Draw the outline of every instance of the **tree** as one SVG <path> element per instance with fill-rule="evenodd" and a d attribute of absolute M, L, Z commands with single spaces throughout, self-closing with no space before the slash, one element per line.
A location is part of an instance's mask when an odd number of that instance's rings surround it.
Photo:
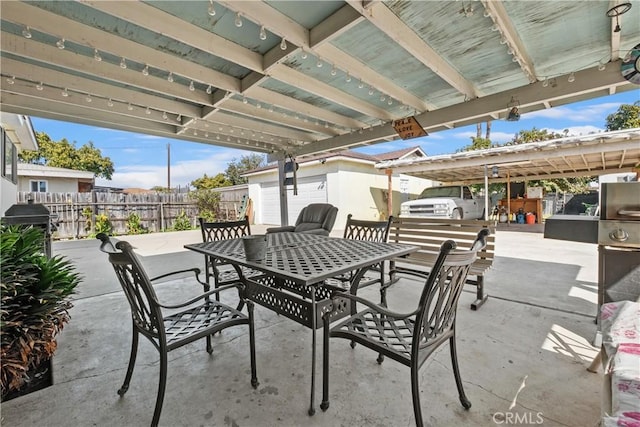
<path fill-rule="evenodd" d="M 97 176 L 110 180 L 114 172 L 114 167 L 113 163 L 109 157 L 103 157 L 100 149 L 96 148 L 91 141 L 83 145 L 79 148 L 76 148 L 75 143 L 71 143 L 64 138 L 59 141 L 53 141 L 45 132 L 36 132 L 36 137 L 38 145 L 38 150 L 24 150 L 19 153 L 19 160 L 25 163 L 39 164 L 48 166 L 93 172 Z"/>
<path fill-rule="evenodd" d="M 248 182 L 247 178 L 240 176 L 244 173 L 262 166 L 265 164 L 265 160 L 264 156 L 257 154 L 249 154 L 251 155 L 242 156 L 239 161 L 232 160 L 225 171 L 225 176 L 231 183 L 231 185 L 244 184 Z"/>
<path fill-rule="evenodd" d="M 194 187 L 198 190 L 209 189 L 229 186 L 232 185 L 231 182 L 223 173 L 219 173 L 213 177 L 209 177 L 205 173 L 203 177 L 196 179 L 189 184 Z"/>
<path fill-rule="evenodd" d="M 622 104 L 616 112 L 607 116 L 606 121 L 606 129 L 609 131 L 632 128 L 636 128 L 640 127 L 640 101 L 636 101 L 633 105 L 629 104 Z"/>

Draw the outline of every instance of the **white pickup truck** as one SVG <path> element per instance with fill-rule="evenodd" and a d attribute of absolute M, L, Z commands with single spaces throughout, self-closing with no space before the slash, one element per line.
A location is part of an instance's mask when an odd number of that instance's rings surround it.
<path fill-rule="evenodd" d="M 468 186 L 440 186 L 425 188 L 417 199 L 401 203 L 400 217 L 433 218 L 468 219 L 482 219 L 484 215 L 484 202 L 475 198 Z"/>

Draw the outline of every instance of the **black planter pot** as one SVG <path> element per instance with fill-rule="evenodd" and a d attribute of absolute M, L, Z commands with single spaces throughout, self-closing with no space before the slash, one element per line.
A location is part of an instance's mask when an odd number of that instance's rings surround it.
<path fill-rule="evenodd" d="M 50 358 L 37 365 L 34 369 L 27 372 L 28 380 L 20 389 L 9 391 L 6 395 L 1 398 L 3 402 L 40 390 L 53 385 L 52 359 Z"/>

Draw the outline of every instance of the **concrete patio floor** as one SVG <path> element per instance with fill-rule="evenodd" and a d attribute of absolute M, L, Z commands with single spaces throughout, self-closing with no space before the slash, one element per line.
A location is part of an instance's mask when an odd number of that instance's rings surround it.
<path fill-rule="evenodd" d="M 421 399 L 425 424 L 435 426 L 488 426 L 497 425 L 598 426 L 603 375 L 585 371 L 597 351 L 591 344 L 596 331 L 597 245 L 543 239 L 542 234 L 498 230 L 496 237 L 496 260 L 485 281 L 490 300 L 476 312 L 469 309 L 476 292 L 469 286 L 461 297 L 458 319 L 458 353 L 465 390 L 473 405 L 468 412 L 459 404 L 447 346 L 443 346 L 421 369 Z M 203 340 L 170 353 L 168 383 L 160 425 L 171 426 L 414 426 L 409 369 L 389 359 L 379 366 L 374 353 L 359 346 L 351 350 L 348 340 L 331 340 L 330 407 L 326 413 L 318 409 L 321 392 L 321 360 L 319 351 L 315 417 L 307 416 L 310 389 L 311 331 L 260 306 L 256 306 L 256 338 L 259 387 L 254 390 L 250 384 L 247 328 L 231 328 L 214 338 L 214 354 L 206 354 Z M 71 320 L 60 336 L 54 362 L 54 386 L 1 404 L 2 426 L 145 426 L 151 423 L 158 378 L 158 354 L 149 342 L 142 339 L 131 386 L 123 399 L 116 394 L 125 374 L 130 347 L 130 320 L 128 306 L 105 256 L 99 252 L 97 240 L 55 242 L 54 253 L 71 257 L 85 277 L 71 311 Z M 122 237 L 134 244 L 151 275 L 186 266 L 203 266 L 202 256 L 183 250 L 183 244 L 201 241 L 199 230 L 184 232 Z M 387 293 L 391 309 L 412 310 L 421 288 L 414 282 L 401 281 Z M 161 283 L 156 288 L 161 301 L 183 300 L 197 293 L 200 287 L 185 278 Z M 378 299 L 375 286 L 361 290 L 362 295 Z M 256 234 L 265 230 L 257 225 L 251 230 Z"/>

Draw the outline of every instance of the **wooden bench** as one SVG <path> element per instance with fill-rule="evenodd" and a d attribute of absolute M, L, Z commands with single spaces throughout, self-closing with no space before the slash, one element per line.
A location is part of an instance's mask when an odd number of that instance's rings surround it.
<path fill-rule="evenodd" d="M 471 309 L 475 310 L 487 300 L 488 295 L 484 293 L 484 274 L 492 265 L 494 258 L 496 221 L 470 220 L 458 220 L 423 218 L 393 218 L 389 232 L 389 242 L 402 243 L 419 246 L 420 250 L 405 257 L 395 259 L 391 261 L 390 276 L 390 285 L 398 280 L 394 275 L 394 271 L 411 270 L 428 271 L 437 257 L 442 243 L 449 238 L 457 243 L 459 249 L 467 249 L 471 247 L 479 231 L 483 228 L 488 228 L 491 234 L 488 238 L 486 247 L 478 253 L 478 258 L 471 266 L 467 283 L 476 286 L 477 299 L 471 305 Z"/>

